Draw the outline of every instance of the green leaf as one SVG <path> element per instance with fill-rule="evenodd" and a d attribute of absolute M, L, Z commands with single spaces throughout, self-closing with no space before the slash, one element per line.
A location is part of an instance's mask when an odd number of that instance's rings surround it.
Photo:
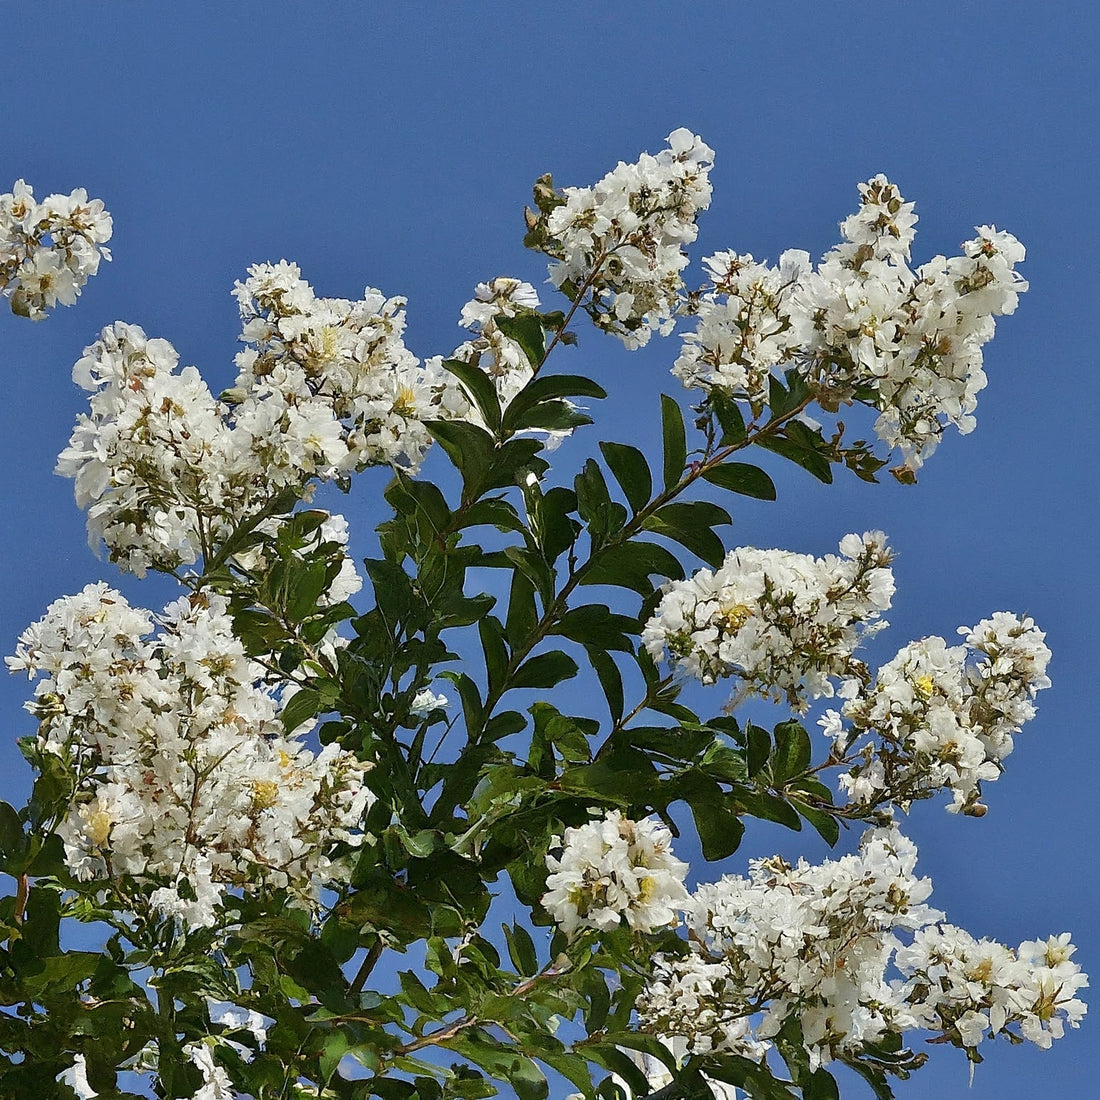
<path fill-rule="evenodd" d="M 443 360 L 443 366 L 461 382 L 468 395 L 479 410 L 489 426 L 494 432 L 498 432 L 501 426 L 502 414 L 497 392 L 492 380 L 479 366 L 452 359 Z"/>
<path fill-rule="evenodd" d="M 347 1036 L 342 1031 L 336 1030 L 326 1036 L 323 1051 L 319 1060 L 319 1067 L 322 1080 L 327 1082 L 335 1073 L 340 1062 L 348 1051 L 349 1043 Z"/>
<path fill-rule="evenodd" d="M 526 480 L 528 474 L 533 473 L 537 475 L 544 473 L 550 465 L 538 455 L 545 446 L 545 441 L 540 439 L 524 438 L 513 438 L 497 448 L 493 455 L 491 471 L 487 483 L 483 486 L 483 490 L 511 487 Z"/>
<path fill-rule="evenodd" d="M 462 705 L 467 734 L 473 740 L 484 726 L 484 707 L 477 684 L 467 674 L 448 670 L 440 673 L 441 678 L 449 679 L 456 685 Z"/>
<path fill-rule="evenodd" d="M 588 763 L 592 757 L 588 739 L 598 733 L 599 725 L 595 720 L 561 714 L 553 705 L 540 700 L 529 708 L 534 720 L 534 735 L 532 739 L 532 753 L 534 757 L 540 752 L 544 759 L 549 748 L 557 749 L 562 759 L 570 763 Z"/>
<path fill-rule="evenodd" d="M 588 459 L 581 472 L 573 481 L 577 498 L 579 514 L 588 526 L 594 549 L 602 545 L 609 534 L 621 528 L 626 519 L 625 509 L 611 500 L 603 474 L 596 460 Z"/>
<path fill-rule="evenodd" d="M 601 442 L 599 446 L 609 467 L 614 475 L 634 513 L 640 511 L 649 501 L 652 491 L 652 478 L 647 461 L 643 453 L 633 446 L 612 442 Z"/>
<path fill-rule="evenodd" d="M 431 482 L 414 479 L 398 471 L 385 492 L 386 500 L 401 514 L 415 517 L 422 516 L 433 531 L 438 532 L 450 527 L 451 514 L 442 492 Z M 425 426 L 444 423 L 440 421 L 432 421 Z"/>
<path fill-rule="evenodd" d="M 775 487 L 769 475 L 759 467 L 744 463 L 729 462 L 706 469 L 702 476 L 708 482 L 726 490 L 763 500 L 775 500 L 777 495 Z"/>
<path fill-rule="evenodd" d="M 739 789 L 735 793 L 736 802 L 751 816 L 764 820 L 772 821 L 785 826 L 793 831 L 800 831 L 802 826 L 800 817 L 794 807 L 786 800 L 768 792 Z"/>
<path fill-rule="evenodd" d="M 805 772 L 810 765 L 812 750 L 808 732 L 797 722 L 792 720 L 777 725 L 774 730 L 775 746 L 770 762 L 772 778 L 776 786 L 782 786 L 790 779 Z"/>
<path fill-rule="evenodd" d="M 561 650 L 554 650 L 532 657 L 519 667 L 509 683 L 510 688 L 544 689 L 554 687 L 559 683 L 576 675 L 578 668 L 576 661 Z"/>
<path fill-rule="evenodd" d="M 7 802 L 0 801 L 0 851 L 4 856 L 17 854 L 24 846 L 25 839 L 19 813 Z"/>
<path fill-rule="evenodd" d="M 877 1100 L 896 1100 L 883 1070 L 876 1066 L 872 1066 L 853 1058 L 844 1062 L 847 1065 L 867 1081 Z"/>
<path fill-rule="evenodd" d="M 707 1075 L 718 1080 L 741 1088 L 754 1100 L 795 1100 L 795 1095 L 788 1082 L 784 1082 L 775 1078 L 766 1063 L 760 1064 L 735 1055 L 726 1055 L 720 1060 L 707 1065 Z"/>
<path fill-rule="evenodd" d="M 706 751 L 703 757 L 701 766 L 711 775 L 722 780 L 741 783 L 748 777 L 746 762 L 743 753 L 730 747 L 719 740 L 715 740 Z"/>
<path fill-rule="evenodd" d="M 547 561 L 552 564 L 563 552 L 574 544 L 581 529 L 579 522 L 570 516 L 577 508 L 577 500 L 575 492 L 571 489 L 559 486 L 549 489 L 542 498 L 542 522 L 543 528 L 540 540 L 540 546 Z"/>
<path fill-rule="evenodd" d="M 622 1079 L 630 1090 L 628 1094 L 637 1097 L 646 1097 L 652 1090 L 645 1075 L 631 1058 L 616 1046 L 602 1041 L 585 1045 L 585 1055 L 603 1068 L 615 1074 Z"/>
<path fill-rule="evenodd" d="M 763 728 L 750 723 L 746 728 L 748 773 L 751 778 L 755 778 L 765 766 L 771 753 L 772 743 L 769 733 Z"/>
<path fill-rule="evenodd" d="M 463 478 L 463 502 L 477 497 L 488 481 L 494 458 L 494 445 L 492 437 L 481 427 L 465 421 L 451 421 L 436 420 L 424 422 L 424 426 L 440 444 Z"/>
<path fill-rule="evenodd" d="M 488 680 L 488 686 L 490 694 L 497 694 L 502 689 L 507 672 L 509 658 L 504 639 L 504 627 L 496 616 L 486 615 L 478 623 L 478 630 L 485 661 Z"/>
<path fill-rule="evenodd" d="M 690 803 L 705 860 L 712 862 L 726 858 L 738 849 L 745 830 L 744 824 L 732 808 L 732 801 L 714 784 L 715 795 L 697 798 Z"/>
<path fill-rule="evenodd" d="M 685 468 L 687 456 L 685 427 L 682 413 L 678 404 L 672 397 L 662 394 L 661 401 L 664 460 L 663 466 L 665 490 L 671 489 L 679 482 Z"/>
<path fill-rule="evenodd" d="M 322 696 L 316 689 L 304 688 L 294 693 L 280 713 L 280 718 L 286 731 L 291 732 L 316 715 L 320 710 L 322 703 Z"/>
<path fill-rule="evenodd" d="M 463 510 L 458 515 L 460 529 L 483 525 L 491 525 L 502 531 L 521 531 L 525 527 L 512 504 L 500 497 L 491 497 L 478 500 Z"/>
<path fill-rule="evenodd" d="M 288 577 L 289 591 L 285 606 L 288 618 L 294 622 L 300 622 L 312 612 L 317 611 L 317 602 L 327 583 L 327 566 L 323 560 L 300 562 L 292 560 Z"/>
<path fill-rule="evenodd" d="M 566 400 L 553 400 L 541 402 L 526 413 L 526 427 L 556 431 L 570 431 L 575 428 L 593 423 L 593 418 Z"/>
<path fill-rule="evenodd" d="M 612 721 L 616 723 L 621 720 L 624 710 L 624 694 L 622 676 L 615 661 L 606 650 L 595 646 L 585 646 L 586 652 L 599 681 L 607 702 Z"/>
<path fill-rule="evenodd" d="M 636 1051 L 646 1055 L 665 1066 L 668 1070 L 675 1072 L 677 1065 L 675 1056 L 654 1035 L 638 1031 L 619 1031 L 606 1034 L 603 1038 L 603 1042 L 612 1043 L 617 1047 Z"/>
<path fill-rule="evenodd" d="M 583 645 L 632 653 L 634 648 L 628 636 L 639 632 L 638 621 L 633 617 L 612 613 L 605 604 L 592 604 L 579 606 L 566 612 L 550 631 Z"/>
<path fill-rule="evenodd" d="M 58 956 L 61 952 L 59 940 L 60 922 L 60 896 L 57 891 L 41 884 L 29 889 L 24 919 L 21 930 L 21 943 L 25 944 L 38 959 L 48 956 Z"/>
<path fill-rule="evenodd" d="M 839 839 L 840 827 L 835 817 L 818 807 L 812 806 L 796 798 L 792 798 L 791 803 L 831 847 L 835 845 Z"/>
<path fill-rule="evenodd" d="M 650 578 L 653 574 L 663 579 L 683 579 L 683 570 L 676 557 L 663 547 L 648 542 L 627 542 L 603 550 L 599 555 L 591 560 L 591 564 L 581 577 L 580 585 L 604 584 L 627 588 L 647 597 L 655 590 Z"/>
<path fill-rule="evenodd" d="M 769 397 L 768 406 L 773 418 L 781 417 L 797 405 L 797 401 L 793 400 L 790 393 L 784 387 L 781 381 L 771 374 L 768 379 L 769 389 Z"/>
<path fill-rule="evenodd" d="M 507 640 L 513 650 L 520 648 L 535 629 L 538 621 L 538 616 L 534 598 L 535 588 L 529 577 L 517 567 L 513 572 L 505 628 Z"/>
<path fill-rule="evenodd" d="M 716 417 L 722 432 L 719 442 L 721 447 L 735 446 L 743 442 L 747 436 L 744 420 L 736 401 L 724 390 L 716 388 L 710 391 L 708 402 Z"/>
<path fill-rule="evenodd" d="M 823 483 L 830 484 L 833 479 L 832 471 L 828 460 L 815 449 L 786 436 L 763 435 L 754 440 L 758 445 L 783 456 L 806 470 Z M 788 424 L 785 430 L 789 433 L 800 424 Z"/>
<path fill-rule="evenodd" d="M 535 945 L 528 931 L 521 925 L 515 923 L 510 926 L 506 924 L 501 924 L 504 933 L 510 958 L 518 974 L 527 977 L 537 974 L 540 969 Z"/>
<path fill-rule="evenodd" d="M 486 724 L 482 740 L 488 742 L 496 741 L 523 731 L 527 724 L 526 719 L 519 712 L 508 710 L 494 715 Z"/>
<path fill-rule="evenodd" d="M 839 1090 L 836 1081 L 824 1067 L 820 1067 L 812 1075 L 803 1087 L 803 1100 L 840 1100 Z"/>
<path fill-rule="evenodd" d="M 714 568 L 720 567 L 725 558 L 725 548 L 721 538 L 711 529 L 715 525 L 725 525 L 731 522 L 728 512 L 718 506 L 706 501 L 676 502 L 664 505 L 644 521 L 643 528 L 676 541 Z"/>
<path fill-rule="evenodd" d="M 583 376 L 568 375 L 542 375 L 532 380 L 512 399 L 504 413 L 503 426 L 506 431 L 514 431 L 531 426 L 528 422 L 528 412 L 540 403 L 573 397 L 606 398 L 606 391 L 594 381 Z"/>
<path fill-rule="evenodd" d="M 493 319 L 497 329 L 520 345 L 532 368 L 537 369 L 545 357 L 545 344 L 542 318 L 536 312 L 527 312 L 511 317 L 501 314 L 495 315 Z"/>

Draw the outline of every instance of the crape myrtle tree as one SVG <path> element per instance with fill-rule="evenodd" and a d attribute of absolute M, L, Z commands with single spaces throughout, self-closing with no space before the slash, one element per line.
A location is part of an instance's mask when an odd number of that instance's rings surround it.
<path fill-rule="evenodd" d="M 474 1099 L 509 1090 L 520 1096 L 813 1098 L 836 1097 L 835 1062 L 852 1067 L 881 1098 L 925 1061 L 920 1039 L 962 1047 L 973 1064 L 995 1037 L 1047 1047 L 1086 1013 L 1068 933 L 1008 947 L 947 924 L 896 820 L 915 800 L 948 796 L 948 810 L 976 817 L 1047 677 L 1044 635 L 1029 618 L 1000 610 L 957 634 L 912 641 L 875 672 L 855 655 L 892 603 L 891 551 L 882 532 L 848 533 L 827 557 L 729 544 L 724 532 L 740 497 L 776 498 L 753 447 L 784 456 L 827 484 L 839 468 L 870 482 L 883 467 L 909 483 L 950 425 L 969 432 L 994 319 L 1016 308 L 1024 249 L 1013 236 L 985 225 L 956 255 L 909 267 L 914 209 L 882 175 L 860 185 L 860 204 L 823 260 L 789 250 L 773 266 L 729 250 L 705 258 L 706 284 L 690 291 L 682 278 L 710 192 L 711 149 L 684 129 L 658 154 L 620 165 L 592 188 L 537 180 L 525 244 L 545 254 L 564 309 L 545 311 L 532 285 L 502 276 L 479 285 L 460 315 L 469 337 L 448 356 L 419 360 L 403 344 L 405 301 L 368 288 L 360 302 L 318 297 L 293 263 L 257 264 L 234 289 L 243 323 L 235 384 L 217 399 L 168 342 L 118 321 L 83 351 L 72 376 L 90 395 L 56 469 L 72 479 L 94 543 L 124 572 L 171 574 L 183 594 L 158 613 L 131 604 L 105 581 L 58 600 L 21 637 L 8 666 L 30 678 L 35 729 L 19 743 L 37 776 L 26 808 L 0 807 L 0 845 L 11 894 L 0 902 L 0 1096 Z M 578 470 L 552 467 L 554 444 L 585 426 L 604 391 L 595 379 L 556 371 L 583 318 L 632 349 L 683 325 L 672 371 L 691 396 L 661 396 L 662 454 L 602 440 Z M 111 234 L 108 215 L 82 192 L 37 203 L 22 181 L 0 200 L 0 278 L 16 312 L 35 319 L 75 298 Z M 766 857 L 689 892 L 675 838 L 693 829 L 706 862 L 737 851 L 747 817 L 815 829 L 832 845 L 846 822 L 866 826 L 857 852 L 815 865 Z M 358 470 L 391 466 L 375 558 L 352 562 L 345 519 L 310 505 L 319 482 L 350 490 Z M 61 922 L 99 922 L 102 950 L 62 950 Z M 853 404 L 875 410 L 874 440 L 850 439 L 839 416 Z M 786 719 L 767 730 L 737 711 L 751 697 L 775 702 Z M 442 488 L 417 473 L 435 443 L 457 471 Z M 812 731 L 802 723 L 812 700 L 835 701 Z M 493 897 L 515 898 L 503 928 Z"/>

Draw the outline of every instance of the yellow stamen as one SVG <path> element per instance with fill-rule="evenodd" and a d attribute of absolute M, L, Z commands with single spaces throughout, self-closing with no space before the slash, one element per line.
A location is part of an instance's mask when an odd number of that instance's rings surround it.
<path fill-rule="evenodd" d="M 251 780 L 253 808 L 259 810 L 265 809 L 274 805 L 278 799 L 279 784 L 272 780 Z"/>

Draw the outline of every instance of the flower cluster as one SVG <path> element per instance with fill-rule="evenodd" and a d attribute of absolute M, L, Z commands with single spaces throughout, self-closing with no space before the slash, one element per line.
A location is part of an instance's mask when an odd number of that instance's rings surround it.
<path fill-rule="evenodd" d="M 860 760 L 840 781 L 851 802 L 870 806 L 892 801 L 906 810 L 913 800 L 930 797 L 943 788 L 953 793 L 950 811 L 982 816 L 981 782 L 998 779 L 1003 759 L 1013 750 L 1013 736 L 1036 713 L 1032 701 L 1037 691 L 1051 685 L 1045 671 L 1051 654 L 1032 619 L 1000 611 L 972 628 L 959 628 L 966 644 L 949 647 L 941 637 L 930 637 L 908 645 L 880 669 L 873 685 L 847 701 L 840 712 L 829 711 L 821 722 L 841 757 L 857 756 Z"/>
<path fill-rule="evenodd" d="M 423 421 L 447 415 L 446 404 L 454 385 L 435 363 L 421 364 L 403 343 L 405 299 L 387 297 L 369 287 L 360 301 L 317 297 L 294 263 L 284 262 L 251 266 L 248 278 L 234 287 L 243 323 L 241 340 L 250 346 L 236 355 L 238 374 L 234 387 L 222 395 L 231 408 L 231 422 L 242 438 L 239 449 L 249 451 L 271 484 L 293 487 L 307 478 L 344 476 L 373 464 L 390 464 L 416 470 L 431 440 Z"/>
<path fill-rule="evenodd" d="M 550 265 L 550 280 L 575 301 L 587 295 L 586 308 L 597 326 L 617 336 L 629 349 L 646 345 L 653 332 L 671 333 L 683 290 L 682 271 L 689 261 L 682 249 L 696 239 L 698 214 L 709 206 L 711 191 L 709 175 L 714 153 L 700 138 L 683 128 L 668 135 L 668 147 L 655 156 L 644 154 L 635 163 L 621 163 L 593 187 L 569 188 L 543 196 L 543 216 L 535 228 L 542 231 L 538 246 L 555 261 Z"/>
<path fill-rule="evenodd" d="M 101 582 L 52 604 L 44 618 L 24 632 L 8 667 L 42 678 L 27 709 L 40 720 L 36 751 L 60 759 L 72 785 L 67 815 L 59 828 L 70 870 L 78 879 L 109 878 L 136 883 L 154 909 L 192 926 L 213 925 L 226 888 L 246 886 L 284 890 L 299 904 L 311 906 L 320 887 L 347 876 L 338 849 L 359 843 L 358 825 L 372 797 L 362 780 L 368 766 L 331 744 L 316 756 L 299 740 L 307 730 L 284 731 L 278 699 L 263 683 L 263 669 L 248 658 L 233 632 L 225 598 L 212 594 L 192 595 L 169 605 L 155 625 L 151 612 L 131 607 L 122 595 Z"/>
<path fill-rule="evenodd" d="M 284 491 L 306 496 L 311 478 L 343 477 L 367 464 L 388 462 L 415 468 L 430 441 L 423 419 L 452 413 L 442 405 L 445 396 L 457 410 L 465 402 L 438 364 L 421 367 L 401 342 L 402 302 L 369 292 L 362 303 L 315 298 L 292 265 L 253 267 L 251 278 L 237 289 L 247 318 L 245 337 L 258 345 L 238 355 L 238 384 L 218 402 L 193 366 L 177 372 L 178 354 L 166 340 L 148 338 L 141 328 L 119 322 L 105 329 L 74 367 L 73 380 L 90 392 L 90 413 L 80 415 L 67 448 L 60 454 L 56 472 L 74 478 L 77 503 L 88 510 L 89 539 L 94 546 L 104 542 L 110 559 L 140 576 L 150 567 L 169 571 L 211 555 L 243 521 L 263 513 Z"/>
<path fill-rule="evenodd" d="M 459 323 L 474 334 L 473 338 L 460 345 L 451 355 L 451 359 L 479 367 L 493 380 L 502 409 L 531 380 L 539 364 L 530 362 L 520 343 L 507 335 L 498 325 L 498 319 L 514 317 L 526 310 L 536 310 L 540 304 L 537 292 L 531 284 L 513 278 L 501 276 L 475 286 L 475 297 L 463 305 Z M 463 418 L 479 421 L 476 407 L 461 411 Z"/>
<path fill-rule="evenodd" d="M 619 926 L 624 918 L 631 929 L 648 932 L 677 923 L 676 911 L 684 908 L 688 898 L 683 882 L 688 866 L 671 853 L 671 834 L 667 827 L 649 818 L 637 822 L 624 818 L 616 809 L 580 827 L 565 829 L 564 839 L 552 837 L 552 847 L 561 849 L 561 855 L 547 854 L 546 861 L 550 873 L 542 904 L 568 936 L 582 928 L 594 928 L 606 931 Z"/>
<path fill-rule="evenodd" d="M 1016 1033 L 1044 1050 L 1063 1035 L 1066 1022 L 1076 1028 L 1088 1009 L 1075 994 L 1089 983 L 1087 977 L 1071 959 L 1076 950 L 1067 932 L 1041 941 L 1024 941 L 1014 950 L 988 939 L 977 940 L 964 930 L 945 924 L 920 929 L 910 945 L 898 949 L 893 962 L 909 978 L 898 990 L 912 1010 L 918 1027 L 941 1032 L 957 1045 L 973 1050 L 986 1037 Z"/>
<path fill-rule="evenodd" d="M 760 411 L 767 400 L 769 375 L 778 366 L 799 371 L 823 407 L 832 412 L 842 403 L 860 401 L 880 411 L 875 429 L 881 439 L 901 452 L 908 470 L 916 470 L 932 452 L 950 423 L 966 434 L 973 428 L 977 394 L 984 386 L 982 346 L 994 336 L 994 317 L 1012 313 L 1027 284 L 1014 270 L 1026 251 L 1012 235 L 983 225 L 955 258 L 936 257 L 913 272 L 907 266 L 916 217 L 893 184 L 880 174 L 861 186 L 861 209 L 840 224 L 844 241 L 828 253 L 815 270 L 806 252 L 786 251 L 774 269 L 747 256 L 725 251 L 706 259 L 712 286 L 697 302 L 697 329 L 685 335 L 683 351 L 672 371 L 688 386 L 722 390 Z"/>
<path fill-rule="evenodd" d="M 799 349 L 792 336 L 792 291 L 810 268 L 809 254 L 792 250 L 782 254 L 775 269 L 755 260 L 751 254 L 720 252 L 703 260 L 713 287 L 696 303 L 697 323 L 695 330 L 684 334 L 682 351 L 671 371 L 688 387 L 717 388 L 748 402 L 757 414 L 768 402 L 768 382 L 774 368 L 794 361 Z"/>
<path fill-rule="evenodd" d="M 193 366 L 176 373 L 178 354 L 166 339 L 149 339 L 141 328 L 119 322 L 105 329 L 74 366 L 72 379 L 90 393 L 90 413 L 79 416 L 68 446 L 60 455 L 55 472 L 74 478 L 77 505 L 88 510 L 89 541 L 95 546 L 104 541 L 110 559 L 140 577 L 149 566 L 167 570 L 193 562 L 227 537 L 240 517 L 261 506 L 271 493 L 261 466 L 236 444 L 224 420 L 224 411 Z"/>
<path fill-rule="evenodd" d="M 368 289 L 362 302 L 317 298 L 294 264 L 283 263 L 255 266 L 236 290 L 244 323 L 242 339 L 252 345 L 237 355 L 237 382 L 216 401 L 194 366 L 178 370 L 178 354 L 167 340 L 148 338 L 140 327 L 119 322 L 105 329 L 73 368 L 73 380 L 90 393 L 90 412 L 79 417 L 69 444 L 58 458 L 57 473 L 74 478 L 77 504 L 88 511 L 89 542 L 105 544 L 109 558 L 140 577 L 150 567 L 167 571 L 210 557 L 246 520 L 271 525 L 271 505 L 285 493 L 308 497 L 311 479 L 341 479 L 368 465 L 388 463 L 414 472 L 431 442 L 427 420 L 465 418 L 479 423 L 480 415 L 438 356 L 421 364 L 403 345 L 404 301 Z M 451 356 L 487 371 L 504 406 L 535 374 L 520 345 L 501 330 L 496 321 L 538 306 L 538 296 L 528 283 L 499 277 L 477 287 L 477 296 L 462 309 L 462 322 L 476 334 Z"/>
<path fill-rule="evenodd" d="M 0 293 L 10 297 L 12 312 L 39 321 L 58 303 L 68 306 L 74 304 L 88 278 L 97 272 L 101 258 L 111 259 L 105 244 L 112 236 L 112 220 L 100 199 L 89 200 L 85 190 L 79 187 L 68 195 L 54 194 L 37 203 L 31 188 L 22 180 L 17 180 L 11 193 L 0 194 Z"/>
<path fill-rule="evenodd" d="M 983 1038 L 1006 1034 L 1045 1046 L 1062 1034 L 1064 1022 L 1076 1027 L 1086 1008 L 1074 995 L 1088 980 L 1069 959 L 1073 951 L 1068 935 L 1010 950 L 939 923 L 943 915 L 926 905 L 932 883 L 915 875 L 916 848 L 894 828 L 868 830 L 858 853 L 818 865 L 790 865 L 778 857 L 752 862 L 749 877 L 728 876 L 695 892 L 688 922 L 692 948 L 682 957 L 658 956 L 655 973 L 637 1003 L 643 1026 L 663 1036 L 682 1038 L 691 1053 L 728 1052 L 759 1060 L 788 1017 L 798 1016 L 807 1055 L 813 1067 L 859 1052 L 865 1043 L 920 1027 L 938 1032 L 942 1040 L 972 1050 Z M 912 938 L 907 947 L 898 934 Z"/>
<path fill-rule="evenodd" d="M 894 590 L 890 552 L 881 531 L 847 535 L 840 543 L 841 556 L 829 555 L 821 559 L 793 552 L 742 547 L 731 551 L 718 571 L 701 570 L 688 580 L 667 583 L 657 609 L 643 631 L 642 640 L 656 661 L 667 651 L 681 670 L 710 684 L 722 677 L 740 677 L 745 692 L 775 699 L 785 697 L 794 708 L 804 710 L 809 698 L 834 695 L 831 678 L 866 679 L 866 668 L 851 655 L 862 639 L 887 624 L 878 618 L 890 605 Z"/>

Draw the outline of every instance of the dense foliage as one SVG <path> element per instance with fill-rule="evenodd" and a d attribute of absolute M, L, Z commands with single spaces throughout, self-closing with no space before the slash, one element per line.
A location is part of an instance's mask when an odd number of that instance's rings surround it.
<path fill-rule="evenodd" d="M 710 192 L 711 149 L 682 129 L 659 154 L 620 165 L 592 188 L 537 181 L 525 242 L 546 255 L 566 309 L 545 312 L 532 285 L 502 276 L 480 285 L 460 316 L 469 337 L 449 355 L 420 361 L 403 343 L 405 301 L 368 288 L 359 302 L 318 297 L 293 263 L 256 264 L 235 290 L 243 324 L 235 384 L 217 399 L 169 343 L 121 321 L 103 330 L 73 368 L 91 403 L 57 462 L 88 514 L 89 535 L 124 572 L 174 575 L 183 595 L 158 613 L 136 607 L 104 581 L 57 601 L 22 636 L 8 666 L 31 677 L 37 730 L 20 743 L 37 776 L 28 807 L 0 806 L 1 867 L 14 885 L 0 908 L 0 1094 L 43 1097 L 480 1098 L 508 1088 L 525 1100 L 572 1088 L 587 1096 L 834 1098 L 834 1063 L 852 1066 L 881 1098 L 926 1060 L 906 1047 L 919 1032 L 981 1061 L 980 1045 L 998 1036 L 1047 1047 L 1086 1012 L 1068 933 L 1008 948 L 945 923 L 897 820 L 913 801 L 949 793 L 950 810 L 981 817 L 983 785 L 996 779 L 1047 678 L 1044 635 L 1029 618 L 1002 611 L 960 631 L 963 644 L 921 638 L 874 672 L 856 654 L 894 597 L 890 547 L 881 531 L 848 534 L 828 557 L 730 544 L 724 531 L 740 496 L 774 501 L 777 491 L 752 448 L 783 456 L 827 484 L 840 467 L 869 482 L 897 454 L 893 475 L 909 483 L 951 425 L 970 430 L 994 319 L 1016 308 L 1024 250 L 1012 235 L 982 226 L 957 256 L 909 267 L 916 214 L 885 177 L 868 180 L 836 246 L 818 263 L 789 250 L 774 267 L 728 250 L 706 258 L 707 284 L 690 291 L 682 278 Z M 654 402 L 664 446 L 656 461 L 632 444 L 601 440 L 578 471 L 554 469 L 550 455 L 606 393 L 595 379 L 548 369 L 581 314 L 631 349 L 687 324 L 671 373 L 695 392 L 689 414 L 673 395 Z M 22 181 L 0 200 L 0 288 L 27 317 L 73 301 L 110 235 L 110 218 L 82 192 L 37 204 Z M 675 839 L 693 827 L 706 862 L 732 856 L 751 817 L 815 830 L 834 845 L 844 821 L 867 824 L 858 852 L 814 865 L 768 858 L 689 891 Z M 366 598 L 343 517 L 310 505 L 320 481 L 348 490 L 367 465 L 392 466 Z M 855 404 L 874 409 L 877 442 L 849 438 L 839 412 Z M 102 950 L 62 948 L 62 922 L 96 922 Z M 417 472 L 435 442 L 456 471 L 439 486 Z M 784 709 L 770 731 L 737 712 L 753 696 Z M 687 681 L 711 686 L 714 714 L 700 714 L 683 700 Z M 836 699 L 814 734 L 802 722 L 819 698 Z"/>

